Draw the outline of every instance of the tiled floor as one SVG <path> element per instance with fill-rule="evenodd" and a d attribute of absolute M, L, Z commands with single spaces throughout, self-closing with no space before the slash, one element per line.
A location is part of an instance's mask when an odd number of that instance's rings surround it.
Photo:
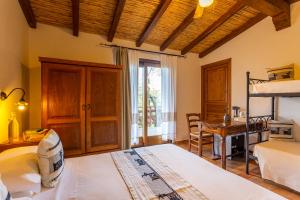
<path fill-rule="evenodd" d="M 260 175 L 260 171 L 258 165 L 254 164 L 251 164 L 250 169 L 250 175 L 245 174 L 245 163 L 243 159 L 236 159 L 234 160 L 228 160 L 227 163 L 227 170 L 251 181 L 285 197 L 288 199 L 295 200 L 300 200 L 300 193 L 295 192 L 287 188 L 285 188 L 270 181 L 264 180 L 262 179 Z M 204 150 L 203 157 L 207 160 L 216 165 L 220 166 L 221 164 L 220 160 L 212 160 L 211 157 L 211 150 L 209 146 L 206 146 Z M 187 150 L 188 146 L 187 142 L 183 142 L 178 144 L 177 145 Z"/>

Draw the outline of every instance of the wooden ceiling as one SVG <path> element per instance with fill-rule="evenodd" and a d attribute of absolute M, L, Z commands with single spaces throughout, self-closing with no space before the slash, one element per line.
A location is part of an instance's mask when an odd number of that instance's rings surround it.
<path fill-rule="evenodd" d="M 18 0 L 30 27 L 37 28 L 36 22 L 73 29 L 73 36 L 79 36 L 79 31 L 98 34 L 106 36 L 108 42 L 112 42 L 114 38 L 118 38 L 128 40 L 135 41 L 138 47 L 145 43 L 160 46 L 161 52 L 167 48 L 178 50 L 183 54 L 190 52 L 198 53 L 201 58 L 205 56 L 268 16 L 272 17 L 276 30 L 280 30 L 290 26 L 290 5 L 294 0 L 215 0 L 212 6 L 205 8 L 202 18 L 194 19 L 193 17 L 198 0 Z"/>

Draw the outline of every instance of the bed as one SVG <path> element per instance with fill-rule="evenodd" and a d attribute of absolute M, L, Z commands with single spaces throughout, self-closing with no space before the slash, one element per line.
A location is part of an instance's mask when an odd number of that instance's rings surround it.
<path fill-rule="evenodd" d="M 146 147 L 145 148 L 154 154 L 167 165 L 184 179 L 204 194 L 210 200 L 242 200 L 257 200 L 261 199 L 266 200 L 280 200 L 284 198 L 266 189 L 247 180 L 220 168 L 199 157 L 176 146 L 169 144 Z M 60 182 L 56 188 L 52 189 L 44 189 L 41 193 L 34 196 L 33 200 L 51 200 L 55 199 L 60 200 L 70 199 L 109 200 L 126 200 L 132 198 L 110 154 L 106 153 L 104 154 L 94 155 L 82 157 L 66 159 L 64 174 Z"/>
<path fill-rule="evenodd" d="M 273 140 L 267 142 L 255 145 L 254 154 L 258 159 L 260 170 L 263 178 L 273 181 L 277 183 L 288 187 L 296 191 L 300 192 L 300 142 L 295 142 L 279 141 Z"/>
<path fill-rule="evenodd" d="M 249 174 L 250 169 L 250 161 L 253 160 L 257 161 L 257 157 L 253 154 L 252 147 L 260 143 L 268 141 L 268 139 L 262 139 L 262 133 L 270 131 L 270 129 L 268 126 L 268 122 L 271 120 L 275 120 L 275 112 L 278 108 L 275 104 L 276 99 L 282 97 L 300 97 L 300 80 L 273 81 L 254 78 L 250 78 L 250 72 L 246 72 L 247 81 L 246 90 L 247 88 L 246 111 L 246 122 L 247 126 L 245 147 L 246 161 L 246 173 Z M 249 115 L 253 112 L 251 108 L 250 101 L 254 97 L 260 97 L 271 98 L 271 113 L 266 115 Z M 259 135 L 258 139 L 255 143 L 250 141 L 250 136 L 254 135 Z"/>
<path fill-rule="evenodd" d="M 252 94 L 263 94 L 261 93 L 267 94 L 271 94 L 290 93 L 300 93 L 300 80 L 290 80 L 286 81 L 277 81 L 267 82 L 252 84 Z"/>

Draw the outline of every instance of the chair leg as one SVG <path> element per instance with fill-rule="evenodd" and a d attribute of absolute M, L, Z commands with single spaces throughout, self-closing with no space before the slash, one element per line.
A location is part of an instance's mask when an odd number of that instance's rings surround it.
<path fill-rule="evenodd" d="M 214 136 L 213 134 L 212 141 L 212 150 L 213 156 L 217 156 L 215 154 L 215 149 L 214 140 Z"/>
<path fill-rule="evenodd" d="M 189 143 L 188 150 L 191 151 L 191 135 L 189 135 Z"/>
<path fill-rule="evenodd" d="M 198 154 L 201 158 L 202 156 L 202 139 L 199 138 L 198 141 Z"/>

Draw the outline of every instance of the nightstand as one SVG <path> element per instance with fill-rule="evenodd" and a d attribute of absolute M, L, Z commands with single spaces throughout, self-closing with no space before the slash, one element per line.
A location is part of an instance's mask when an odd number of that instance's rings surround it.
<path fill-rule="evenodd" d="M 19 147 L 28 146 L 35 146 L 39 144 L 39 141 L 32 142 L 24 141 L 17 141 L 19 142 L 7 143 L 0 143 L 0 152 L 4 151 L 5 150 Z"/>

